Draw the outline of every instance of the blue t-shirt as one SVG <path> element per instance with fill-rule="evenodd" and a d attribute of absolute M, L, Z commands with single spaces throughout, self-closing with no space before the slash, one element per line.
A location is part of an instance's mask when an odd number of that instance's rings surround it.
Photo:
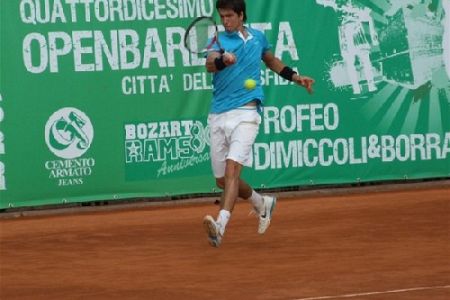
<path fill-rule="evenodd" d="M 223 49 L 227 52 L 233 53 L 236 57 L 236 63 L 227 67 L 213 74 L 213 100 L 210 108 L 211 113 L 222 113 L 242 106 L 254 99 L 258 99 L 263 103 L 264 95 L 260 80 L 261 76 L 261 60 L 265 52 L 271 49 L 265 36 L 260 30 L 245 27 L 249 35 L 245 41 L 240 32 L 219 32 L 219 40 Z M 257 82 L 256 88 L 249 90 L 244 87 L 244 81 L 251 78 Z M 212 50 L 219 50 L 217 48 Z"/>

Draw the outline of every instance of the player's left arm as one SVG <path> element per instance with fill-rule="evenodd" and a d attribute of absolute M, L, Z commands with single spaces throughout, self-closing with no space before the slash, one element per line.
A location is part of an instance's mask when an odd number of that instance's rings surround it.
<path fill-rule="evenodd" d="M 269 50 L 268 50 L 263 53 L 262 59 L 268 68 L 278 74 L 285 79 L 292 81 L 301 86 L 302 86 L 311 94 L 314 92 L 312 87 L 315 81 L 310 77 L 301 75 L 294 71 L 289 67 L 287 66 L 279 59 Z"/>

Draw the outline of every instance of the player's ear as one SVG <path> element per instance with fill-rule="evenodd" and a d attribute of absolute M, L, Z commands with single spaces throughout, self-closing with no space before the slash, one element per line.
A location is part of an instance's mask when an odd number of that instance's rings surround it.
<path fill-rule="evenodd" d="M 239 18 L 241 22 L 244 22 L 244 12 L 241 11 L 239 14 Z"/>

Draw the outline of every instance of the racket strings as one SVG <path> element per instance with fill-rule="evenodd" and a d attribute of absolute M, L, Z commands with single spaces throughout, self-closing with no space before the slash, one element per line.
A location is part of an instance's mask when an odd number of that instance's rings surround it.
<path fill-rule="evenodd" d="M 190 27 L 186 35 L 185 43 L 187 48 L 193 52 L 200 53 L 207 52 L 213 45 L 216 41 L 216 28 L 214 24 L 210 21 L 206 19 L 199 20 Z"/>

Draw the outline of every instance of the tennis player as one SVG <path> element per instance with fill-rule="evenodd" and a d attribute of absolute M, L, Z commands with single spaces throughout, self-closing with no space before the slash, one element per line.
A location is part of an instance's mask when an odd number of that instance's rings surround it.
<path fill-rule="evenodd" d="M 238 197 L 249 199 L 259 217 L 258 234 L 264 234 L 270 224 L 277 198 L 257 193 L 244 181 L 240 177 L 243 166 L 252 166 L 252 148 L 259 130 L 261 119 L 260 113 L 264 98 L 263 90 L 260 83 L 261 65 L 261 60 L 272 70 L 284 78 L 306 88 L 308 92 L 312 93 L 313 78 L 299 75 L 273 55 L 265 35 L 260 31 L 244 26 L 246 19 L 246 7 L 245 0 L 217 0 L 216 7 L 225 30 L 219 34 L 219 40 L 226 53 L 222 53 L 218 47 L 211 49 L 207 56 L 206 63 L 207 72 L 213 73 L 213 98 L 208 119 L 211 134 L 210 138 L 212 170 L 218 187 L 223 189 L 220 210 L 216 219 L 209 215 L 205 216 L 203 222 L 210 244 L 216 248 L 220 245 L 236 201 Z M 249 79 L 256 81 L 256 87 L 249 87 L 243 83 Z"/>

